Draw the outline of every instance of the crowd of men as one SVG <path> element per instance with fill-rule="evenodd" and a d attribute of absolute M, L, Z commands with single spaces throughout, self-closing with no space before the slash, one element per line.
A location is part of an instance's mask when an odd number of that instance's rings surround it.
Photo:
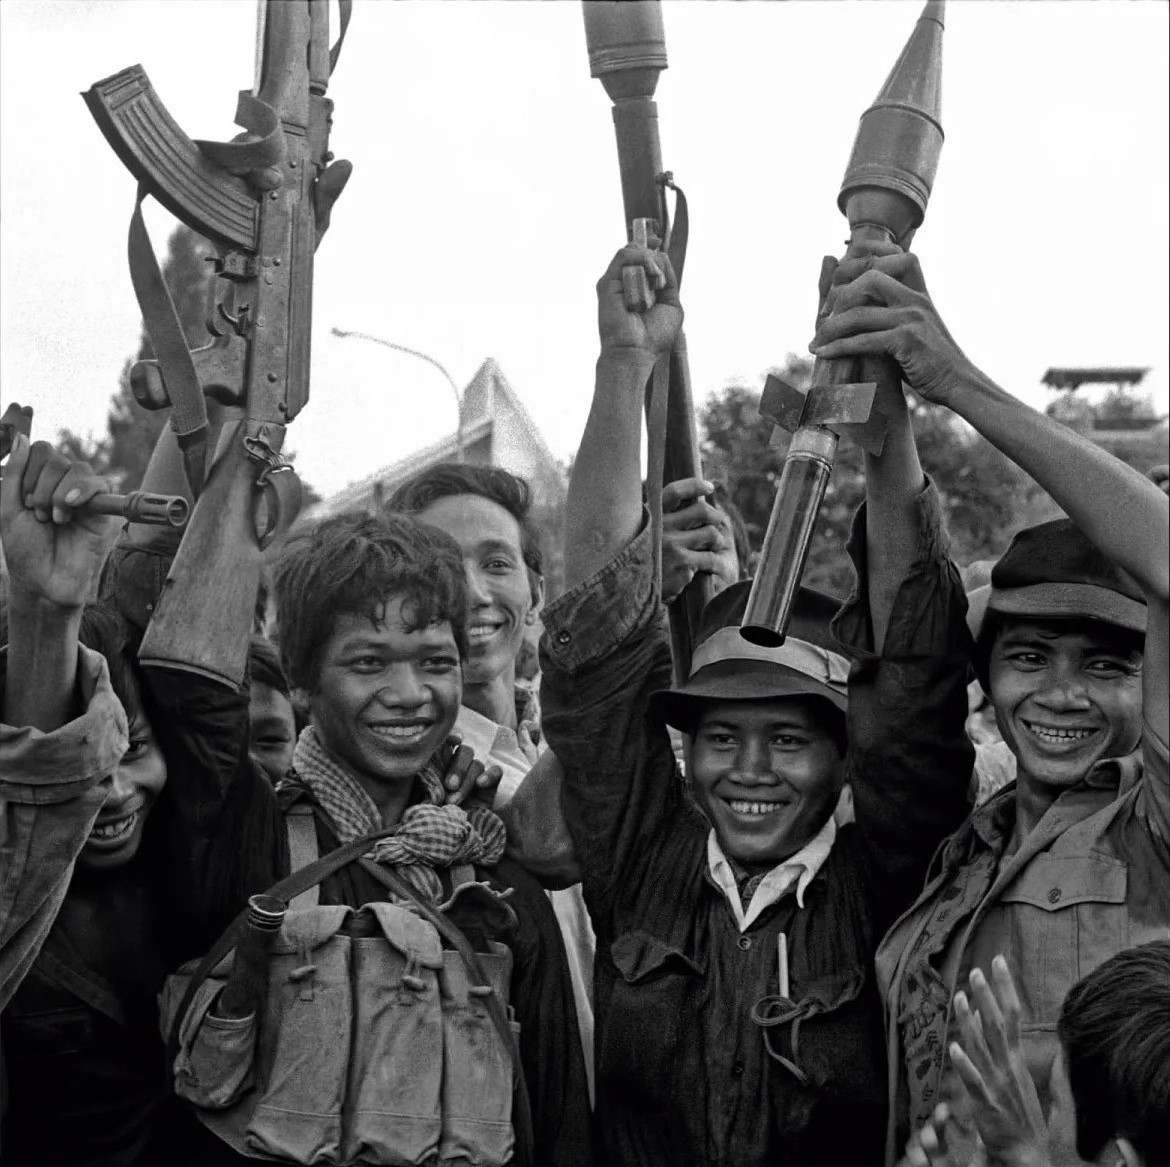
<path fill-rule="evenodd" d="M 640 450 L 645 383 L 683 321 L 674 274 L 664 253 L 627 246 L 598 282 L 600 346 L 594 397 L 568 486 L 563 593 L 548 598 L 528 484 L 502 469 L 449 463 L 425 470 L 369 511 L 302 523 L 270 553 L 265 585 L 234 643 L 249 644 L 248 683 L 237 691 L 198 666 L 138 656 L 165 585 L 171 612 L 214 580 L 167 575 L 178 544 L 165 528 L 126 527 L 85 508 L 108 485 L 83 464 L 19 435 L 2 470 L 0 518 L 7 577 L 0 782 L 0 1158 L 12 1167 L 144 1167 L 219 1163 L 845 1167 L 1159 1163 L 1170 1150 L 1170 538 L 1167 495 L 1153 481 L 998 387 L 966 358 L 936 313 L 915 258 L 890 247 L 824 270 L 813 353 L 824 359 L 882 355 L 898 363 L 908 392 L 958 415 L 1039 482 L 1069 517 L 1019 531 L 971 603 L 949 551 L 938 491 L 920 467 L 904 393 L 893 394 L 884 452 L 866 456 L 867 492 L 848 543 L 856 580 L 847 598 L 801 588 L 784 644 L 762 648 L 741 637 L 750 552 L 742 523 L 719 485 L 694 478 L 665 487 L 661 538 L 647 516 Z M 686 679 L 674 679 L 665 607 L 699 571 L 715 580 Z M 1001 739 L 997 772 L 967 734 L 970 685 L 987 694 Z M 182 453 L 165 430 L 143 488 L 172 486 Z M 656 294 L 644 312 L 626 307 L 622 271 L 641 266 Z M 541 625 L 539 686 L 518 676 L 518 660 Z"/>

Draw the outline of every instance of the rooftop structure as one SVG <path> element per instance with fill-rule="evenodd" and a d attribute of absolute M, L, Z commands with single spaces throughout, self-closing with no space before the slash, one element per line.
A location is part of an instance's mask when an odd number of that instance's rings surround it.
<path fill-rule="evenodd" d="M 1053 367 L 1046 370 L 1041 382 L 1053 390 L 1074 391 L 1086 384 L 1102 384 L 1118 386 L 1127 386 L 1141 384 L 1150 369 L 1139 367 Z"/>
<path fill-rule="evenodd" d="M 565 485 L 563 470 L 496 362 L 487 357 L 462 393 L 458 431 L 389 465 L 322 500 L 306 517 L 314 520 L 349 510 L 375 507 L 401 483 L 430 466 L 449 461 L 498 466 L 528 480 L 539 506 L 554 506 L 564 499 Z"/>

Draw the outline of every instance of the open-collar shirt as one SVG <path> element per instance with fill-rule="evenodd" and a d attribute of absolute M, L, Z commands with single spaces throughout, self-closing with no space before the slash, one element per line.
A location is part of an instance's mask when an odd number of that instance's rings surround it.
<path fill-rule="evenodd" d="M 759 881 L 745 910 L 732 865 L 725 855 L 713 829 L 707 839 L 707 857 L 709 874 L 729 903 L 741 932 L 746 931 L 764 911 L 779 901 L 794 888 L 798 907 L 804 909 L 804 893 L 824 864 L 836 840 L 839 825 L 853 820 L 851 788 L 845 787 L 834 810 L 818 832 L 804 847 L 768 871 Z"/>

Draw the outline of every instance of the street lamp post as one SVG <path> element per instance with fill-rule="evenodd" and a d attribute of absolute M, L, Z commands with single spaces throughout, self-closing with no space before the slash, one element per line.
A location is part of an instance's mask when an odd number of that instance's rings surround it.
<path fill-rule="evenodd" d="M 443 376 L 449 385 L 455 398 L 457 413 L 456 443 L 457 447 L 456 456 L 458 461 L 463 462 L 462 423 L 462 401 L 458 386 L 446 368 L 436 359 L 428 354 L 398 343 L 364 332 L 344 329 L 334 326 L 331 331 L 334 336 L 341 338 L 355 338 L 371 342 L 420 359 L 435 367 Z"/>

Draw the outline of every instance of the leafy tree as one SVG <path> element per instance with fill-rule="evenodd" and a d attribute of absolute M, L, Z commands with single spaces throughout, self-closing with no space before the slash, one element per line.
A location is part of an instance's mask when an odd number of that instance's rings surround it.
<path fill-rule="evenodd" d="M 139 406 L 130 391 L 129 374 L 135 362 L 155 355 L 148 336 L 143 329 L 136 357 L 125 362 L 120 375 L 118 389 L 111 399 L 105 434 L 99 437 L 83 436 L 67 429 L 59 435 L 58 447 L 70 456 L 86 458 L 101 473 L 114 477 L 122 490 L 133 490 L 139 486 L 159 434 L 169 419 L 169 410 L 149 411 Z M 190 348 L 200 347 L 210 339 L 205 322 L 206 301 L 211 272 L 206 259 L 213 253 L 210 243 L 185 226 L 179 225 L 169 238 L 167 254 L 162 264 L 162 274 L 173 299 L 178 317 Z"/>
<path fill-rule="evenodd" d="M 939 488 L 956 559 L 962 563 L 993 557 L 1003 550 L 1014 531 L 1043 512 L 1043 498 L 1034 483 L 997 450 L 944 409 L 912 400 L 911 417 L 923 467 Z M 733 501 L 742 513 L 754 548 L 759 551 L 791 436 L 758 417 L 758 390 L 732 384 L 708 400 L 701 411 L 704 462 L 707 473 L 726 482 Z M 863 453 L 854 444 L 842 441 L 817 523 L 805 573 L 806 584 L 843 595 L 851 585 L 852 573 L 844 548 L 855 510 L 864 497 Z M 769 370 L 797 387 L 807 386 L 812 372 L 812 361 L 790 353 L 784 366 Z"/>

